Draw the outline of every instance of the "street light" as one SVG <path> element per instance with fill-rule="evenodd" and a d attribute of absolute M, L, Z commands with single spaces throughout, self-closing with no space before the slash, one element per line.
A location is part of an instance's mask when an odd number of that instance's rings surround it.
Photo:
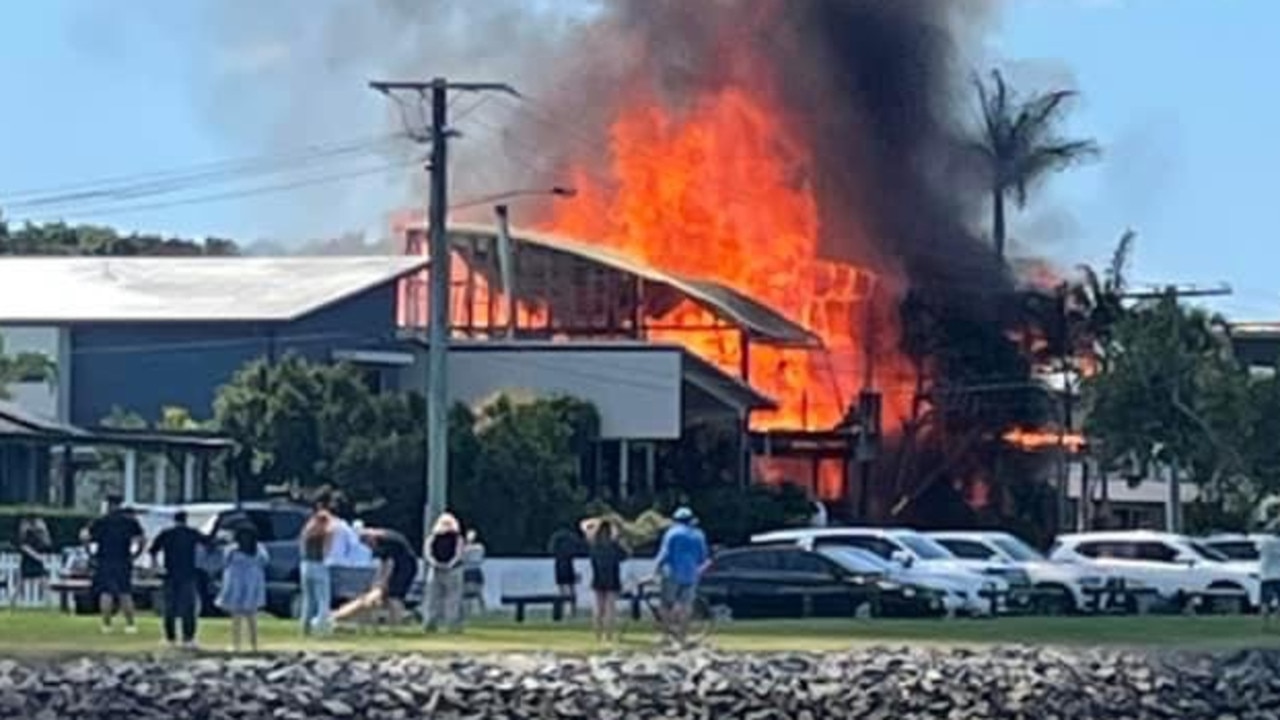
<path fill-rule="evenodd" d="M 567 198 L 576 197 L 577 189 L 566 186 L 553 186 L 548 188 L 542 188 L 520 189 L 501 192 L 467 200 L 451 206 L 450 211 L 465 209 L 498 202 L 526 197 L 547 196 Z"/>

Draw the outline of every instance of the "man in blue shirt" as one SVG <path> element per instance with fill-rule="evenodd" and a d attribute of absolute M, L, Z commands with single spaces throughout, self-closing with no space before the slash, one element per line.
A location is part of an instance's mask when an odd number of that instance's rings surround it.
<path fill-rule="evenodd" d="M 655 562 L 662 579 L 662 595 L 664 612 L 667 617 L 668 630 L 679 639 L 684 637 L 696 597 L 699 577 L 708 559 L 709 554 L 705 536 L 695 525 L 694 513 L 688 507 L 680 507 L 672 516 L 675 522 L 665 533 Z"/>

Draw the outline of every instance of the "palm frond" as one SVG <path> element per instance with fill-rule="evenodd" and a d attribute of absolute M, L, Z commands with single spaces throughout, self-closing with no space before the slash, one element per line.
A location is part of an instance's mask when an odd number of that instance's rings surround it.
<path fill-rule="evenodd" d="M 1117 293 L 1125 291 L 1127 283 L 1126 272 L 1138 234 L 1133 229 L 1127 229 L 1121 237 L 1114 251 L 1105 275 L 1108 289 Z"/>

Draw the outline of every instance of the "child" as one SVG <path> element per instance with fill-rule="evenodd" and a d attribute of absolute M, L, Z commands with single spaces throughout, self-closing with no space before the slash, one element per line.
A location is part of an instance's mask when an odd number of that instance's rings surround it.
<path fill-rule="evenodd" d="M 233 546 L 227 550 L 221 590 L 216 604 L 232 617 L 233 650 L 239 652 L 242 648 L 242 633 L 247 626 L 250 648 L 254 653 L 258 651 L 257 613 L 266 603 L 266 569 L 269 559 L 266 549 L 259 545 L 255 528 L 248 523 L 235 529 Z"/>

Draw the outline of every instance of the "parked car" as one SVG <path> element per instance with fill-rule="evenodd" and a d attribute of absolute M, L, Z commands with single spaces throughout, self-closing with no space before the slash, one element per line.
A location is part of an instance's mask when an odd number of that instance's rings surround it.
<path fill-rule="evenodd" d="M 983 592 L 990 589 L 989 581 L 971 573 L 959 573 L 930 569 L 926 566 L 905 567 L 884 559 L 868 551 L 850 546 L 829 545 L 820 547 L 816 551 L 853 572 L 879 576 L 906 586 L 928 589 L 942 595 L 943 611 L 949 616 L 971 613 L 970 598 L 981 598 Z M 990 604 L 986 603 L 982 606 L 989 610 Z"/>
<path fill-rule="evenodd" d="M 1094 567 L 1124 578 L 1130 584 L 1153 588 L 1162 598 L 1184 604 L 1187 599 L 1205 591 L 1240 592 L 1248 608 L 1260 605 L 1260 583 L 1256 563 L 1232 561 L 1203 543 L 1177 534 L 1148 531 L 1114 531 L 1062 535 L 1057 538 L 1048 555 L 1052 560 Z"/>
<path fill-rule="evenodd" d="M 894 581 L 877 572 L 861 572 L 828 556 L 793 545 L 777 545 L 740 548 L 718 552 L 702 576 L 698 590 L 713 609 L 724 609 L 734 619 L 901 617 L 940 617 L 946 610 L 942 593 L 926 588 Z"/>
<path fill-rule="evenodd" d="M 1203 545 L 1236 562 L 1259 562 L 1262 544 L 1276 536 L 1265 534 L 1216 534 L 1205 538 L 1201 541 Z"/>
<path fill-rule="evenodd" d="M 186 505 L 142 505 L 133 507 L 148 544 L 163 530 L 173 524 L 174 515 L 180 510 L 187 510 L 187 524 L 214 538 L 216 550 L 205 553 L 201 560 L 200 602 L 201 612 L 213 612 L 223 568 L 223 550 L 232 540 L 233 529 L 240 523 L 251 523 L 270 557 L 268 569 L 268 611 L 283 618 L 292 618 L 296 613 L 301 550 L 297 540 L 311 511 L 305 507 L 285 502 L 262 501 L 258 502 L 205 502 Z M 73 548 L 67 555 L 63 567 L 63 578 L 91 577 L 90 548 Z M 154 578 L 159 569 L 153 568 L 149 552 L 137 559 L 136 578 Z M 80 593 L 74 600 L 77 612 L 91 612 L 95 603 L 89 593 Z M 151 592 L 136 592 L 140 607 L 150 606 Z"/>
<path fill-rule="evenodd" d="M 1021 569 L 1026 575 L 1033 589 L 1042 594 L 1037 604 L 1049 614 L 1083 611 L 1093 605 L 1085 590 L 1092 588 L 1101 589 L 1107 580 L 1104 568 L 1094 567 L 1086 568 L 1071 564 L 1053 562 L 1016 536 L 1003 531 L 939 531 L 925 533 L 943 546 L 961 561 L 980 565 L 993 562 L 1002 562 Z"/>
<path fill-rule="evenodd" d="M 898 528 L 851 528 L 807 528 L 776 531 L 756 535 L 751 538 L 752 544 L 773 544 L 790 541 L 812 550 L 827 546 L 843 546 L 860 548 L 903 567 L 919 567 L 955 575 L 972 575 L 983 579 L 988 586 L 980 595 L 968 598 L 967 612 L 976 615 L 992 613 L 992 597 L 996 599 L 996 610 L 1004 610 L 1009 603 L 1021 605 L 1029 602 L 1030 596 L 1024 592 L 1031 586 L 1022 572 L 1003 563 L 991 563 L 979 566 L 959 560 L 935 541 L 913 530 Z M 1012 593 L 1013 582 L 1017 583 L 1020 594 Z"/>

